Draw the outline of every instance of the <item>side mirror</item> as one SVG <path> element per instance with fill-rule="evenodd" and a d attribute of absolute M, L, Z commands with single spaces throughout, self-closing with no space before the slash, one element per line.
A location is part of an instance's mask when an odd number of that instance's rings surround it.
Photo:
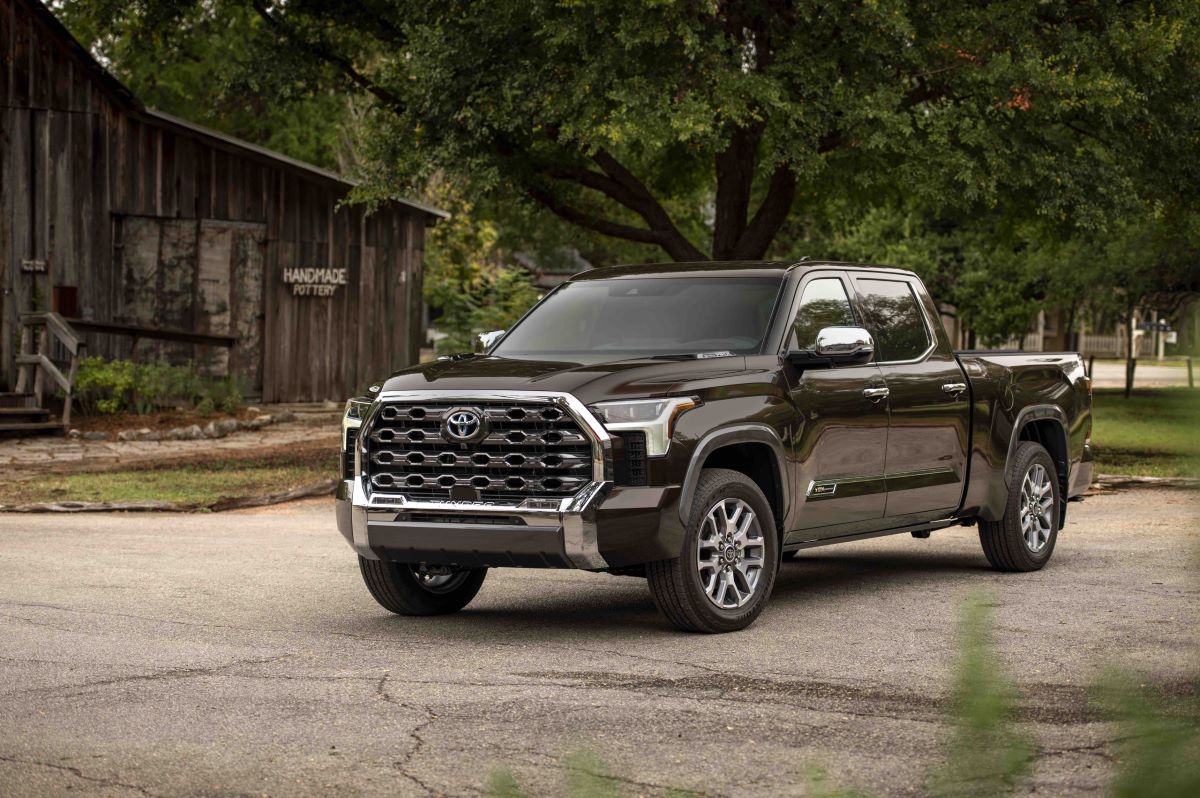
<path fill-rule="evenodd" d="M 852 365 L 869 363 L 874 354 L 874 345 L 872 337 L 865 329 L 857 327 L 827 327 L 820 330 L 813 349 L 788 353 L 788 360 L 795 365 Z"/>
<path fill-rule="evenodd" d="M 495 330 L 476 334 L 475 341 L 474 351 L 481 354 L 487 352 L 497 340 L 505 334 L 506 330 Z"/>

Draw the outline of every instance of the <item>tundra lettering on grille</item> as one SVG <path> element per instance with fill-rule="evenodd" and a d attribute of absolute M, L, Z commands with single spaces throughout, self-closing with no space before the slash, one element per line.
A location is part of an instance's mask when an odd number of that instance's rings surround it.
<path fill-rule="evenodd" d="M 379 410 L 366 437 L 366 475 L 372 490 L 383 494 L 402 495 L 410 499 L 445 501 L 519 501 L 531 497 L 563 498 L 573 495 L 593 478 L 592 440 L 569 413 L 556 403 L 541 401 L 457 400 L 390 401 Z"/>

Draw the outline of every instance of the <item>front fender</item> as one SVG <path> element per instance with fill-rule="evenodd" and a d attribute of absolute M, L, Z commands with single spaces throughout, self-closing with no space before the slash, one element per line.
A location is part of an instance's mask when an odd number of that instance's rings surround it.
<path fill-rule="evenodd" d="M 778 520 L 780 524 L 787 518 L 791 491 L 787 489 L 787 473 L 785 449 L 778 432 L 769 425 L 761 423 L 742 423 L 716 429 L 705 435 L 694 447 L 682 485 L 678 507 L 680 521 L 686 526 L 698 481 L 705 461 L 712 452 L 724 446 L 745 443 L 759 443 L 769 445 L 774 457 L 774 471 L 776 482 L 776 494 L 780 499 L 782 511 Z"/>

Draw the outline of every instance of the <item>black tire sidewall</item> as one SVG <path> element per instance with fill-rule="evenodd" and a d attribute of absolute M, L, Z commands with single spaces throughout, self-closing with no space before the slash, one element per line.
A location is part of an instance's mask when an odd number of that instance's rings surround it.
<path fill-rule="evenodd" d="M 762 612 L 773 590 L 780 560 L 779 539 L 770 505 L 757 485 L 748 477 L 738 472 L 712 469 L 704 471 L 694 500 L 679 561 L 692 608 L 713 631 L 735 631 L 746 627 Z M 737 498 L 748 503 L 755 514 L 765 542 L 764 570 L 752 600 L 742 607 L 729 610 L 718 608 L 708 599 L 695 564 L 699 542 L 699 535 L 707 513 L 720 499 Z"/>
<path fill-rule="evenodd" d="M 451 613 L 463 609 L 475 596 L 483 584 L 488 568 L 468 569 L 466 578 L 452 590 L 440 593 L 431 592 L 423 586 L 408 564 L 383 561 L 370 561 L 360 556 L 360 568 L 368 590 L 380 605 L 391 612 L 403 615 L 438 615 Z"/>
<path fill-rule="evenodd" d="M 1027 441 L 1022 443 L 1015 453 L 1015 461 L 1009 483 L 1010 487 L 1004 519 L 1004 533 L 1010 537 L 1014 553 L 1024 567 L 1029 570 L 1039 569 L 1049 561 L 1056 545 L 1061 513 L 1061 495 L 1057 469 L 1049 453 L 1039 444 Z M 1035 463 L 1041 465 L 1049 475 L 1054 503 L 1051 518 L 1051 531 L 1046 544 L 1040 552 L 1033 552 L 1028 548 L 1020 525 L 1021 503 L 1021 490 L 1026 474 Z"/>

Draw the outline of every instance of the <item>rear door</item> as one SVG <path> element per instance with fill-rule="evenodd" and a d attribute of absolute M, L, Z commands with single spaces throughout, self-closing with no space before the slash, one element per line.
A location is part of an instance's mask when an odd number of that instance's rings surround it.
<path fill-rule="evenodd" d="M 966 471 L 970 402 L 966 379 L 952 351 L 926 291 L 916 278 L 902 273 L 851 273 L 859 311 L 876 344 L 876 361 L 889 392 L 890 419 L 885 466 L 887 498 L 884 514 L 890 527 L 942 518 L 954 512 L 960 504 Z"/>
<path fill-rule="evenodd" d="M 884 466 L 888 429 L 888 401 L 877 395 L 885 385 L 880 369 L 873 364 L 803 369 L 784 364 L 789 394 L 799 419 L 791 444 L 796 471 L 795 494 L 801 501 L 798 526 L 789 537 L 790 542 L 833 537 L 879 527 L 885 508 Z M 812 349 L 819 329 L 829 326 L 856 326 L 859 322 L 849 299 L 851 291 L 844 272 L 820 271 L 806 275 L 799 289 L 785 350 Z"/>

